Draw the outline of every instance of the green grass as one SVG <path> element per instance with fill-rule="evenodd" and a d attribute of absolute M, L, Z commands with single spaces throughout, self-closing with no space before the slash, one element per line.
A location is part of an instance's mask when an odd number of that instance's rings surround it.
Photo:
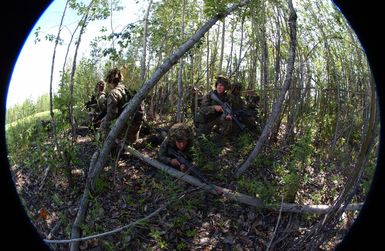
<path fill-rule="evenodd" d="M 34 114 L 18 120 L 11 123 L 6 124 L 6 131 L 10 128 L 16 126 L 20 123 L 29 123 L 33 121 L 40 120 L 49 120 L 50 118 L 50 110 Z M 57 109 L 54 109 L 54 113 L 56 113 L 61 112 Z"/>

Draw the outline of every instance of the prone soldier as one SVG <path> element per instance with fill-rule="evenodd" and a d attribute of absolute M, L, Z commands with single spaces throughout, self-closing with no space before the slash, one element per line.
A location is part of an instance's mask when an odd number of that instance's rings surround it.
<path fill-rule="evenodd" d="M 184 123 L 175 123 L 169 130 L 168 134 L 160 146 L 158 157 L 159 161 L 160 161 L 175 168 L 177 168 L 184 172 L 188 170 L 186 165 L 177 160 L 176 156 L 173 156 L 172 151 L 179 151 L 183 153 L 187 158 L 190 162 L 192 159 L 192 154 L 191 149 L 193 142 L 194 132 L 189 126 Z"/>

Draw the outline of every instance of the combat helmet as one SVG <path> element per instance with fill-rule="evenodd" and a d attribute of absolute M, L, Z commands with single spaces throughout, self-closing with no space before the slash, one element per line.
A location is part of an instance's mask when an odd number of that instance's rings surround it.
<path fill-rule="evenodd" d="M 217 79 L 215 83 L 215 88 L 218 84 L 219 83 L 223 84 L 226 90 L 228 90 L 230 87 L 230 82 L 229 78 L 223 75 L 219 75 L 218 74 Z"/>
<path fill-rule="evenodd" d="M 120 69 L 116 68 L 112 68 L 108 73 L 105 79 L 106 82 L 109 83 L 118 84 L 118 83 L 123 81 L 123 76 Z"/>
<path fill-rule="evenodd" d="M 188 141 L 192 139 L 193 137 L 193 132 L 191 128 L 186 124 L 182 123 L 176 123 L 170 128 L 169 133 L 169 138 L 172 140 L 186 140 Z"/>

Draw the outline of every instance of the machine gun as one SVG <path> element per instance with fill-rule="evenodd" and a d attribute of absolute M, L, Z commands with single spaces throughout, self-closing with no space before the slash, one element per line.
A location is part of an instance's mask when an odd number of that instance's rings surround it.
<path fill-rule="evenodd" d="M 223 110 L 224 116 L 230 115 L 235 123 L 239 128 L 242 131 L 247 127 L 242 123 L 239 121 L 238 117 L 232 110 L 232 109 L 228 103 L 226 102 L 221 101 L 217 95 L 213 92 L 211 92 L 210 97 L 221 106 Z"/>

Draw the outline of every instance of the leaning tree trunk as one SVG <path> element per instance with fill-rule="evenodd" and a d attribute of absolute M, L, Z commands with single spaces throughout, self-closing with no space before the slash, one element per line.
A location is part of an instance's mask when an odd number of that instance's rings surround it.
<path fill-rule="evenodd" d="M 195 45 L 218 20 L 228 15 L 232 12 L 240 7 L 245 5 L 251 1 L 249 0 L 244 0 L 239 3 L 232 6 L 222 13 L 217 14 L 203 25 L 195 34 L 182 45 L 169 57 L 159 67 L 152 75 L 141 87 L 130 101 L 117 119 L 116 122 L 108 134 L 99 153 L 94 165 L 90 165 L 90 171 L 86 182 L 86 186 L 81 200 L 75 221 L 72 227 L 71 238 L 80 238 L 80 227 L 84 220 L 85 220 L 87 208 L 89 204 L 89 197 L 92 190 L 94 181 L 98 176 L 106 163 L 114 141 L 120 133 L 124 127 L 131 123 L 132 117 L 137 107 L 165 73 L 169 71 L 172 66 L 176 64 L 181 57 Z M 79 241 L 75 243 L 79 245 Z M 77 250 L 71 248 L 72 251 Z"/>
<path fill-rule="evenodd" d="M 279 116 L 286 93 L 290 86 L 292 81 L 292 76 L 294 68 L 295 55 L 297 39 L 296 41 L 296 25 L 297 15 L 294 8 L 293 9 L 292 0 L 288 0 L 289 10 L 289 19 L 288 21 L 290 29 L 290 42 L 289 57 L 286 74 L 285 82 L 279 94 L 279 95 L 272 108 L 272 111 L 263 130 L 261 135 L 258 140 L 252 152 L 243 164 L 239 167 L 235 173 L 235 176 L 238 177 L 248 168 L 259 153 L 263 145 L 267 139 L 275 123 Z"/>
<path fill-rule="evenodd" d="M 260 209 L 279 210 L 283 212 L 297 213 L 326 214 L 330 210 L 331 206 L 327 205 L 304 205 L 293 203 L 283 203 L 279 206 L 280 205 L 268 205 L 260 199 L 256 197 L 241 193 L 222 187 L 216 185 L 211 183 L 205 183 L 194 177 L 173 168 L 147 156 L 142 154 L 132 147 L 128 147 L 127 150 L 134 156 L 138 158 L 144 162 L 156 168 L 165 172 L 172 176 L 209 192 L 226 198 L 227 199 L 231 200 Z M 363 203 L 353 203 L 355 204 L 350 204 L 343 208 L 344 211 L 356 211 L 362 208 Z"/>

